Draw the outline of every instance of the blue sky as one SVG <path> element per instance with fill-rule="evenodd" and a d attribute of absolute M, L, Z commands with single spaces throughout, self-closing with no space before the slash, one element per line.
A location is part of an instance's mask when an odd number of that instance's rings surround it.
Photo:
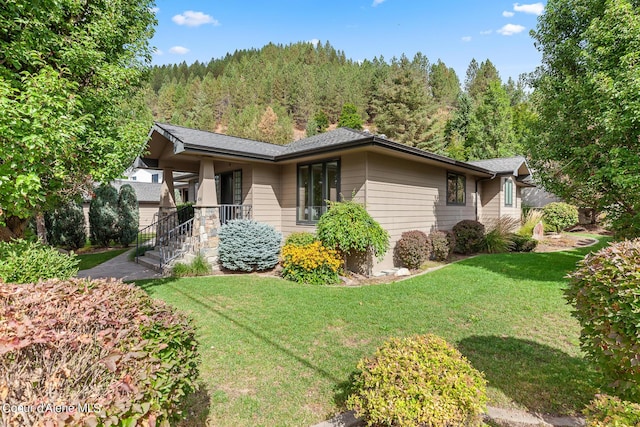
<path fill-rule="evenodd" d="M 158 24 L 152 44 L 157 50 L 153 60 L 154 64 L 205 62 L 240 49 L 259 48 L 268 43 L 287 44 L 300 41 L 329 41 L 336 49 L 343 50 L 348 58 L 355 60 L 371 59 L 382 54 L 387 61 L 404 53 L 411 58 L 417 52 L 422 52 L 432 63 L 440 59 L 455 70 L 462 82 L 472 57 L 480 62 L 488 58 L 496 65 L 504 82 L 509 77 L 517 78 L 519 74 L 533 71 L 540 62 L 540 54 L 535 48 L 528 31 L 535 28 L 538 16 L 543 12 L 545 2 L 533 2 L 517 3 L 499 0 L 277 0 L 268 1 L 248 0 L 156 0 L 156 13 Z"/>

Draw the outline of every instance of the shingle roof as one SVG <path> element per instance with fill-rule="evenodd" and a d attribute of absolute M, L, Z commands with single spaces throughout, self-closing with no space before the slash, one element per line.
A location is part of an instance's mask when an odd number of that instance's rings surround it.
<path fill-rule="evenodd" d="M 167 132 L 177 139 L 186 147 L 197 149 L 213 150 L 229 154 L 243 154 L 247 156 L 270 159 L 284 152 L 287 147 L 268 143 L 211 132 L 204 131 L 162 123 L 155 123 L 157 127 Z"/>
<path fill-rule="evenodd" d="M 503 158 L 497 158 L 484 160 L 472 161 L 466 162 L 489 170 L 495 173 L 513 173 L 518 170 L 524 162 L 526 166 L 526 159 L 521 156 L 513 156 L 515 157 Z"/>
<path fill-rule="evenodd" d="M 161 123 L 155 123 L 154 129 L 178 146 L 173 148 L 179 152 L 186 149 L 211 153 L 274 161 L 284 160 L 301 156 L 308 154 L 354 147 L 367 144 L 380 146 L 455 166 L 472 170 L 489 175 L 490 171 L 481 166 L 463 162 L 416 148 L 407 146 L 370 133 L 358 131 L 347 128 L 340 128 L 293 142 L 287 145 L 278 145 L 177 126 Z"/>
<path fill-rule="evenodd" d="M 161 183 L 152 183 L 136 181 L 120 180 L 115 180 L 111 183 L 115 189 L 119 191 L 121 186 L 128 184 L 132 186 L 136 194 L 138 202 L 153 202 L 157 203 L 160 199 L 161 189 Z"/>

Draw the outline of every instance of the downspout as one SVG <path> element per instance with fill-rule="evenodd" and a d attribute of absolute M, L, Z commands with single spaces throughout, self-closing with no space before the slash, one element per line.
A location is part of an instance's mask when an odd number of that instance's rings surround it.
<path fill-rule="evenodd" d="M 476 179 L 475 182 L 475 194 L 476 198 L 475 203 L 475 211 L 476 221 L 479 221 L 479 219 L 478 204 L 480 200 L 478 183 L 480 182 L 493 180 L 497 175 L 497 174 L 498 173 L 494 172 L 492 177 L 488 178 L 480 179 Z"/>

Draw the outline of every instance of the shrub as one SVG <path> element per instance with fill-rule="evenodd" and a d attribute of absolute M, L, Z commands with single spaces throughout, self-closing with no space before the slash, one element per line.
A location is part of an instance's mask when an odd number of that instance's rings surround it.
<path fill-rule="evenodd" d="M 317 236 L 325 246 L 339 250 L 344 254 L 363 253 L 369 252 L 381 261 L 389 248 L 389 234 L 373 219 L 362 205 L 352 201 L 330 202 L 330 209 L 320 219 L 317 226 Z"/>
<path fill-rule="evenodd" d="M 543 221 L 545 225 L 549 227 L 552 231 L 559 232 L 577 223 L 579 219 L 577 207 L 563 202 L 554 202 L 547 205 L 543 208 Z"/>
<path fill-rule="evenodd" d="M 432 247 L 432 256 L 434 260 L 439 261 L 443 261 L 449 258 L 452 251 L 452 249 L 455 245 L 454 237 L 453 233 L 445 231 L 433 231 L 428 237 Z"/>
<path fill-rule="evenodd" d="M 68 281 L 53 280 L 27 286 L 4 284 L 0 287 L 0 318 L 7 320 L 0 323 L 0 367 L 7 385 L 20 384 L 4 390 L 3 401 L 11 405 L 37 405 L 43 403 L 88 404 L 90 411 L 12 413 L 1 411 L 2 425 L 118 425 L 122 426 L 145 425 L 168 425 L 177 418 L 184 396 L 194 390 L 198 359 L 195 329 L 187 319 L 163 303 L 152 299 L 142 289 L 116 281 L 93 281 L 73 279 Z"/>
<path fill-rule="evenodd" d="M 585 410 L 586 420 L 587 427 L 607 427 L 611 426 L 622 427 L 635 427 L 640 425 L 640 404 L 624 401 L 618 398 L 605 395 L 597 395 L 596 397 Z"/>
<path fill-rule="evenodd" d="M 285 240 L 284 244 L 285 246 L 290 245 L 305 246 L 313 243 L 319 240 L 318 239 L 315 234 L 307 232 L 294 232 L 289 234 Z"/>
<path fill-rule="evenodd" d="M 115 188 L 110 185 L 103 184 L 95 189 L 95 194 L 90 203 L 89 211 L 90 233 L 90 239 L 93 245 L 109 246 L 111 240 L 117 239 L 118 234 L 117 230 L 118 216 L 118 194 Z"/>
<path fill-rule="evenodd" d="M 118 218 L 117 225 L 118 239 L 121 245 L 126 247 L 134 241 L 135 241 L 137 236 L 139 223 L 139 210 L 138 203 L 135 191 L 131 185 L 125 184 L 120 187 L 117 205 Z"/>
<path fill-rule="evenodd" d="M 76 250 L 85 246 L 86 242 L 85 222 L 85 218 L 81 204 L 76 201 L 71 201 L 57 208 L 54 212 L 45 215 L 45 219 L 47 230 L 47 241 L 52 245 Z"/>
<path fill-rule="evenodd" d="M 400 239 L 397 242 L 394 250 L 396 258 L 401 262 L 403 266 L 413 269 L 419 268 L 429 258 L 431 250 L 429 240 L 427 236 L 424 232 L 417 230 L 413 230 L 411 231 L 403 232 Z"/>
<path fill-rule="evenodd" d="M 36 242 L 30 242 L 22 240 L 17 240 L 10 242 L 0 242 L 0 280 L 11 283 L 30 283 L 53 278 L 67 279 L 77 274 L 79 261 L 74 253 L 64 254 L 49 246 Z"/>
<path fill-rule="evenodd" d="M 282 253 L 283 261 L 282 277 L 296 282 L 317 285 L 333 284 L 340 283 L 339 270 L 342 262 L 336 250 L 325 248 L 318 240 L 306 245 L 288 244 L 283 247 Z"/>
<path fill-rule="evenodd" d="M 578 263 L 578 268 L 569 275 L 570 282 L 565 294 L 568 302 L 574 306 L 573 316 L 578 320 L 581 326 L 581 347 L 609 381 L 609 388 L 615 390 L 617 395 L 633 401 L 640 401 L 640 327 L 640 313 L 638 301 L 638 294 L 640 287 L 640 275 L 637 270 L 640 263 L 640 239 L 612 244 L 593 254 L 588 255 Z"/>
<path fill-rule="evenodd" d="M 183 263 L 176 263 L 173 267 L 172 271 L 172 275 L 175 277 L 203 276 L 211 274 L 212 269 L 210 265 L 202 255 L 198 254 L 189 264 Z"/>
<path fill-rule="evenodd" d="M 347 399 L 347 406 L 356 411 L 357 415 L 364 418 L 368 426 L 384 425 L 389 426 L 481 426 L 481 417 L 486 401 L 486 382 L 481 373 L 474 369 L 460 353 L 441 338 L 434 335 L 425 335 L 399 339 L 391 339 L 378 349 L 372 358 L 365 358 L 359 362 L 354 387 L 355 392 Z"/>
<path fill-rule="evenodd" d="M 511 251 L 514 245 L 512 240 L 513 232 L 518 228 L 520 221 L 512 217 L 507 216 L 503 216 L 491 221 L 490 222 L 483 240 L 484 249 L 489 253 L 501 253 Z"/>
<path fill-rule="evenodd" d="M 454 225 L 452 230 L 455 241 L 454 252 L 464 254 L 470 254 L 482 250 L 485 232 L 485 226 L 478 221 L 470 220 L 463 220 Z"/>
<path fill-rule="evenodd" d="M 512 252 L 531 252 L 537 247 L 538 241 L 530 237 L 525 236 L 517 234 L 511 234 L 511 240 L 513 244 L 511 248 Z"/>
<path fill-rule="evenodd" d="M 250 220 L 239 219 L 230 221 L 220 228 L 219 237 L 220 238 L 218 251 L 219 259 L 223 267 L 235 271 L 258 271 L 270 269 L 277 265 L 282 237 L 271 225 Z"/>

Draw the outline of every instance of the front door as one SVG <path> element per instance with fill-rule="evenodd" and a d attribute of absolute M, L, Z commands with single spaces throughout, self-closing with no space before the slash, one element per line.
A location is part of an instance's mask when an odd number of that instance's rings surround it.
<path fill-rule="evenodd" d="M 233 172 L 228 172 L 220 175 L 220 204 L 225 205 L 229 205 L 234 204 L 233 189 Z"/>

